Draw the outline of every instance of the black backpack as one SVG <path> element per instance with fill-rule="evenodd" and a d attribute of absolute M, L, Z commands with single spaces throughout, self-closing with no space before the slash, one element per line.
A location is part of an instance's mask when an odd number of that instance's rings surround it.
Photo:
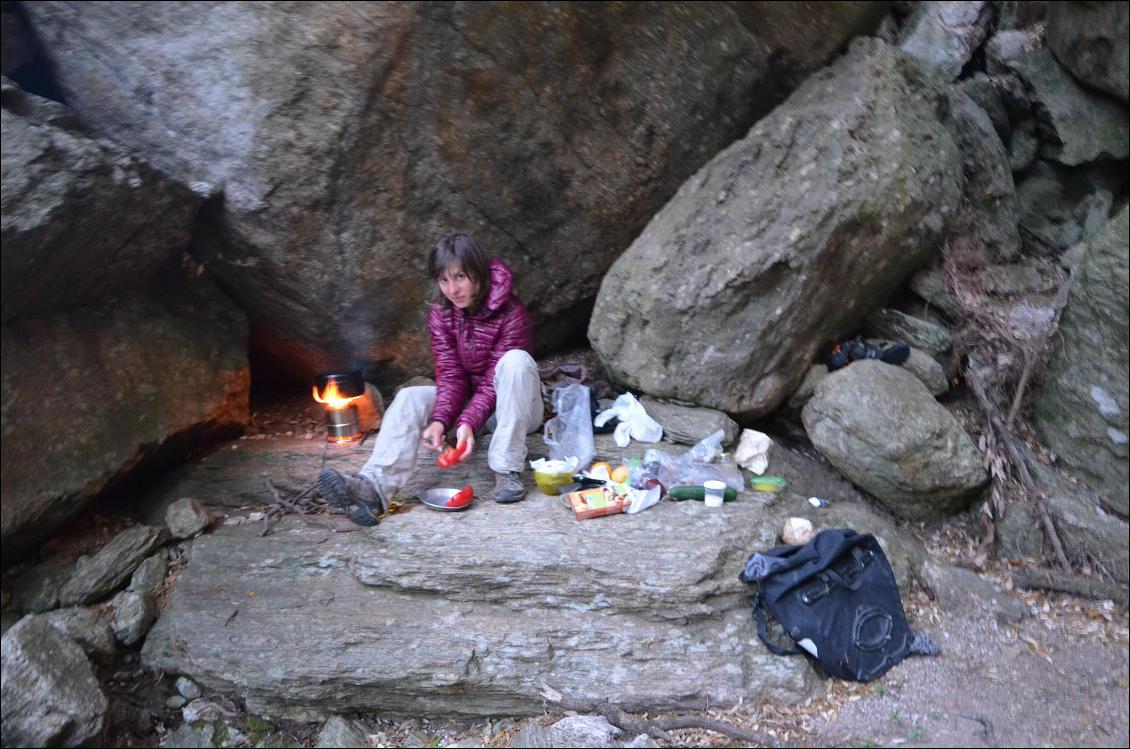
<path fill-rule="evenodd" d="M 914 635 L 907 622 L 890 565 L 874 536 L 849 529 L 824 530 L 803 546 L 782 546 L 751 555 L 739 577 L 742 581 L 759 585 L 752 604 L 759 636 L 771 652 L 781 656 L 806 652 L 816 658 L 827 673 L 846 680 L 869 681 L 879 677 L 909 654 L 935 654 L 939 652 L 928 637 Z M 798 646 L 786 649 L 768 640 L 765 613 L 767 607 Z"/>

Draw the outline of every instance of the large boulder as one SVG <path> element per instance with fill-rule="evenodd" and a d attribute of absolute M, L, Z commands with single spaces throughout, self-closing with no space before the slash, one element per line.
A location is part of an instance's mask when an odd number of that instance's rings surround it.
<path fill-rule="evenodd" d="M 913 58 L 876 40 L 859 40 L 844 59 L 813 77 L 740 141 L 723 151 L 683 186 L 609 271 L 599 293 L 588 331 L 593 347 L 615 379 L 659 397 L 675 397 L 749 418 L 768 413 L 797 388 L 818 351 L 857 326 L 861 317 L 894 291 L 936 248 L 961 193 L 961 159 L 951 137 L 937 120 L 947 106 L 945 89 Z"/>
<path fill-rule="evenodd" d="M 2 320 L 86 304 L 119 291 L 148 285 L 168 261 L 188 249 L 191 226 L 202 200 L 191 191 L 108 141 L 95 139 L 78 129 L 66 107 L 23 92 L 5 79 L 0 90 L 2 137 L 2 254 Z"/>
<path fill-rule="evenodd" d="M 685 179 L 780 100 L 790 84 L 823 64 L 851 37 L 878 24 L 886 3 L 757 4 L 301 3 L 124 3 L 98 7 L 74 1 L 27 4 L 33 28 L 47 50 L 68 101 L 97 132 L 132 147 L 186 183 L 201 181 L 224 189 L 224 201 L 208 210 L 196 252 L 252 317 L 256 349 L 305 376 L 335 362 L 364 364 L 382 384 L 430 368 L 424 326 L 429 288 L 425 252 L 450 226 L 467 228 L 517 271 L 519 295 L 529 303 L 544 336 L 575 331 L 608 266 Z"/>
<path fill-rule="evenodd" d="M 1130 96 L 1130 6 L 1119 0 L 1107 2 L 1064 2 L 1048 3 L 1047 42 L 1059 61 L 1077 78 L 1084 83 L 1127 101 Z"/>
<path fill-rule="evenodd" d="M 188 675 L 208 691 L 238 693 L 251 711 L 309 720 L 328 713 L 380 712 L 382 716 L 541 714 L 545 684 L 565 694 L 591 694 L 594 683 L 611 703 L 639 711 L 732 704 L 755 697 L 794 700 L 809 694 L 812 672 L 805 660 L 774 657 L 759 643 L 749 609 L 750 588 L 736 578 L 750 552 L 778 545 L 774 533 L 791 514 L 810 518 L 818 528 L 853 527 L 880 537 L 900 585 L 907 586 L 922 564 L 922 546 L 842 480 L 810 458 L 774 444 L 769 465 L 788 479 L 788 488 L 776 496 L 746 493 L 717 511 L 696 502 L 663 502 L 643 513 L 577 521 L 559 500 L 532 489 L 526 502 L 510 506 L 478 501 L 462 514 L 432 512 L 415 502 L 371 529 L 342 534 L 292 517 L 282 518 L 265 537 L 259 524 L 226 525 L 193 540 L 169 603 L 146 639 L 141 658 L 149 668 Z M 153 501 L 189 492 L 207 507 L 222 502 L 234 517 L 262 503 L 264 470 L 285 497 L 303 491 L 324 460 L 341 471 L 355 470 L 368 458 L 369 446 L 348 445 L 325 454 L 321 445 L 298 439 L 243 441 L 237 450 L 220 450 L 205 463 L 184 465 Z M 489 488 L 493 475 L 482 454 L 442 475 L 424 452 L 406 494 L 445 482 Z M 638 446 L 619 449 L 610 435 L 596 435 L 598 453 L 617 463 L 638 452 Z M 340 515 L 321 518 L 338 530 L 357 529 Z M 811 495 L 828 497 L 831 505 L 815 509 L 803 500 Z M 540 435 L 530 435 L 528 449 L 543 448 Z"/>
<path fill-rule="evenodd" d="M 1130 125 L 1125 104 L 1088 90 L 1079 85 L 1046 48 L 1007 60 L 1006 66 L 1023 81 L 1031 97 L 1036 115 L 1045 140 L 1050 141 L 1040 152 L 1065 165 L 1072 166 L 1101 159 L 1125 159 L 1130 153 Z"/>
<path fill-rule="evenodd" d="M 129 296 L 36 318 L 25 317 L 7 321 L 0 330 L 0 343 L 4 364 L 0 385 L 2 442 L 2 524 L 3 558 L 6 563 L 23 555 L 98 494 L 113 490 L 129 477 L 177 459 L 211 439 L 232 437 L 248 422 L 249 384 L 245 318 L 206 276 L 184 281 L 182 290 L 170 285 L 161 300 Z"/>
<path fill-rule="evenodd" d="M 897 516 L 912 520 L 934 519 L 961 510 L 988 481 L 981 454 L 955 418 L 936 401 L 919 379 L 905 369 L 866 359 L 832 373 L 818 385 L 815 394 L 802 411 L 805 428 L 814 446 L 850 481 L 873 495 Z"/>
<path fill-rule="evenodd" d="M 1128 512 L 1128 415 L 1130 411 L 1128 337 L 1130 306 L 1128 302 L 1128 210 L 1125 206 L 1088 245 L 1081 264 L 1076 269 L 1069 300 L 1061 320 L 1057 342 L 1035 410 L 1035 423 L 1045 443 L 1059 454 L 1059 462 L 1084 477 L 1112 507 L 1125 516 Z"/>
<path fill-rule="evenodd" d="M 2 740 L 4 746 L 61 746 L 68 747 L 83 746 L 97 737 L 101 731 L 108 704 L 98 684 L 90 664 L 80 646 L 55 630 L 42 617 L 25 617 L 5 633 L 2 640 L 2 699 L 3 703 Z"/>

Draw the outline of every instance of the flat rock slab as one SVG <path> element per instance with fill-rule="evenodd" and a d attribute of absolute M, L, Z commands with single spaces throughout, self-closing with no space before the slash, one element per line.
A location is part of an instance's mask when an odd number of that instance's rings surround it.
<path fill-rule="evenodd" d="M 751 590 L 736 579 L 749 553 L 774 545 L 783 518 L 805 504 L 799 485 L 780 495 L 746 494 L 716 511 L 699 502 L 665 502 L 643 513 L 577 521 L 560 500 L 532 490 L 526 502 L 506 506 L 479 500 L 465 513 L 438 513 L 415 503 L 371 529 L 359 529 L 341 516 L 323 516 L 336 530 L 308 525 L 295 516 L 282 519 L 266 537 L 260 525 L 227 526 L 193 540 L 188 564 L 179 575 L 168 611 L 163 612 L 147 640 L 142 655 L 147 667 L 187 675 L 209 688 L 241 695 L 251 711 L 276 717 L 311 718 L 328 713 L 375 712 L 384 715 L 478 716 L 532 714 L 542 710 L 541 689 L 546 684 L 567 695 L 602 696 L 622 706 L 644 710 L 732 704 L 757 697 L 793 701 L 812 693 L 815 679 L 805 659 L 773 657 L 757 640 L 749 609 Z M 266 470 L 283 493 L 304 489 L 321 464 L 323 447 L 296 439 L 287 442 L 243 441 L 186 471 L 166 491 L 193 487 L 200 502 L 219 505 L 224 497 L 203 490 L 228 487 L 228 505 L 267 500 L 260 492 Z M 906 543 L 889 522 L 857 499 L 845 498 L 821 515 L 822 527 L 846 524 Z M 480 455 L 444 481 L 456 486 L 468 480 L 483 494 L 491 487 L 489 470 Z M 339 447 L 324 452 L 328 464 L 356 471 L 372 445 Z M 611 460 L 643 451 L 641 444 L 617 452 L 609 436 L 597 436 L 598 454 Z M 422 463 L 415 486 L 435 485 L 435 465 Z M 542 438 L 529 438 L 533 456 Z"/>

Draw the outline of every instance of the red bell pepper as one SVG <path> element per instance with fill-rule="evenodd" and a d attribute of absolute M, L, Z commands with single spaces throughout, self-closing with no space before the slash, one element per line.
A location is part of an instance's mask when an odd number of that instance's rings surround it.
<path fill-rule="evenodd" d="M 437 457 L 437 465 L 441 470 L 445 470 L 461 462 L 465 458 L 468 445 L 464 442 L 460 442 L 455 448 L 448 447 Z"/>
<path fill-rule="evenodd" d="M 449 499 L 444 505 L 448 507 L 461 507 L 467 505 L 472 501 L 474 494 L 472 487 L 469 485 L 464 487 Z"/>

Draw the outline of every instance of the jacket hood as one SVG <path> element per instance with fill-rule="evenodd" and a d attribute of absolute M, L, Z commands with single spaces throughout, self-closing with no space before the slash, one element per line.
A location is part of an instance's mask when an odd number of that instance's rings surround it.
<path fill-rule="evenodd" d="M 489 264 L 490 277 L 488 294 L 483 306 L 486 311 L 494 312 L 501 307 L 509 298 L 513 289 L 513 273 L 509 267 L 500 260 L 492 259 Z"/>

